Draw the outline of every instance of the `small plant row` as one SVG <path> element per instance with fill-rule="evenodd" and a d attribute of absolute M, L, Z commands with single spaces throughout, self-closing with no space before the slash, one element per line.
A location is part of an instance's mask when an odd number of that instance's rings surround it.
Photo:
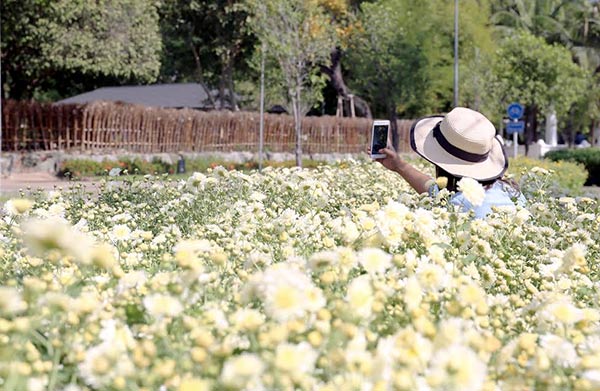
<path fill-rule="evenodd" d="M 140 158 L 128 158 L 126 157 L 115 160 L 109 160 L 97 161 L 90 159 L 79 159 L 67 160 L 62 163 L 57 174 L 60 177 L 64 177 L 77 178 L 95 176 L 120 175 L 127 174 L 141 175 L 152 174 L 173 174 L 178 173 L 177 162 L 173 163 L 169 163 L 157 158 L 148 161 Z M 185 172 L 189 173 L 196 172 L 204 172 L 210 168 L 221 166 L 229 170 L 253 170 L 259 168 L 259 162 L 254 160 L 243 162 L 233 162 L 217 158 L 204 157 L 206 158 L 200 158 L 185 160 Z M 295 165 L 295 161 L 276 161 L 266 160 L 262 162 L 264 166 L 279 167 L 291 167 Z M 323 161 L 305 159 L 303 162 L 303 167 L 308 168 L 313 168 L 323 164 Z"/>

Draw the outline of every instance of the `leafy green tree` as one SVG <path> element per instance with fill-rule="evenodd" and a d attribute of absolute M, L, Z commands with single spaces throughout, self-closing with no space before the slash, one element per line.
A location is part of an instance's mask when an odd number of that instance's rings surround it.
<path fill-rule="evenodd" d="M 3 96 L 17 99 L 30 98 L 49 88 L 55 88 L 59 96 L 67 92 L 76 80 L 81 81 L 84 87 L 101 79 L 140 82 L 150 82 L 156 79 L 160 67 L 159 58 L 161 46 L 156 2 L 148 0 L 83 0 L 75 2 L 66 0 L 4 0 L 2 4 L 1 14 L 2 36 L 2 64 Z"/>
<path fill-rule="evenodd" d="M 349 83 L 369 100 L 375 116 L 386 117 L 391 121 L 394 147 L 398 144 L 396 122 L 398 112 L 411 116 L 427 107 L 434 97 L 430 94 L 434 90 L 433 85 L 440 80 L 432 77 L 433 71 L 448 66 L 447 54 L 441 50 L 442 36 L 433 34 L 435 27 L 435 18 L 431 16 L 433 12 L 434 1 L 398 0 L 385 0 L 374 3 L 363 3 L 361 7 L 361 16 L 362 32 L 356 35 L 348 52 L 351 78 Z"/>
<path fill-rule="evenodd" d="M 575 60 L 587 73 L 587 87 L 584 94 L 580 97 L 572 114 L 573 129 L 571 129 L 571 133 L 577 130 L 590 134 L 590 141 L 596 145 L 595 141 L 598 136 L 595 131 L 600 121 L 600 14 L 598 1 L 577 0 L 568 3 L 566 19 L 571 36 L 570 48 Z"/>
<path fill-rule="evenodd" d="M 402 0 L 382 0 L 377 2 L 361 4 L 360 32 L 354 35 L 348 51 L 348 76 L 349 84 L 367 98 L 376 116 L 384 116 L 393 120 L 398 115 L 407 118 L 411 118 L 448 111 L 452 107 L 453 79 L 454 2 Z M 489 25 L 489 3 L 484 0 L 465 0 L 460 2 L 459 23 L 459 57 L 460 73 L 459 104 L 485 108 L 493 105 L 493 100 L 489 99 L 484 81 L 489 70 L 485 65 L 496 50 L 496 43 L 493 37 L 493 31 Z"/>
<path fill-rule="evenodd" d="M 235 91 L 236 74 L 248 72 L 247 61 L 251 57 L 256 38 L 252 34 L 247 25 L 248 13 L 243 1 L 225 0 L 200 1 L 195 0 L 166 0 L 161 9 L 161 27 L 164 45 L 160 79 L 166 81 L 195 81 L 202 85 L 211 99 L 210 86 L 218 86 L 218 102 L 212 102 L 219 109 L 218 103 L 227 103 L 232 108 L 238 108 Z"/>
<path fill-rule="evenodd" d="M 498 29 L 506 35 L 510 35 L 516 31 L 527 31 L 534 35 L 544 38 L 548 43 L 559 43 L 570 49 L 575 62 L 581 66 L 587 74 L 586 79 L 588 85 L 579 97 L 575 104 L 567 114 L 567 118 L 564 122 L 566 133 L 566 138 L 572 140 L 575 130 L 581 130 L 585 133 L 589 128 L 592 133 L 599 116 L 600 110 L 596 91 L 600 88 L 597 75 L 600 70 L 600 21 L 597 1 L 581 0 L 502 0 L 493 3 L 493 20 L 497 25 Z"/>
<path fill-rule="evenodd" d="M 570 50 L 558 44 L 548 44 L 542 37 L 537 37 L 526 31 L 521 31 L 503 42 L 494 62 L 494 73 L 488 85 L 504 107 L 512 101 L 518 101 L 526 106 L 526 144 L 537 139 L 537 117 L 548 113 L 554 110 L 559 118 L 570 110 L 574 102 L 584 93 L 585 83 L 585 74 L 579 66 L 572 61 Z"/>
<path fill-rule="evenodd" d="M 267 55 L 273 58 L 278 63 L 285 89 L 293 113 L 295 128 L 296 140 L 295 153 L 297 167 L 302 165 L 302 136 L 301 119 L 313 105 L 322 99 L 321 90 L 324 84 L 324 77 L 319 71 L 319 64 L 327 64 L 330 50 L 335 44 L 335 34 L 322 7 L 310 0 L 249 0 L 248 4 L 252 13 L 253 28 Z"/>

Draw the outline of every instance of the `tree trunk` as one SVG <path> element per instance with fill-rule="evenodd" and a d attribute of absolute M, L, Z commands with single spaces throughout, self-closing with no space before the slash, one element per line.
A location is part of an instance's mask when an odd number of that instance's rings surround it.
<path fill-rule="evenodd" d="M 538 110 L 535 104 L 527 107 L 526 114 L 526 126 L 524 138 L 525 150 L 525 154 L 527 157 L 529 150 L 529 145 L 537 139 L 537 112 Z"/>
<path fill-rule="evenodd" d="M 239 109 L 236 98 L 235 97 L 234 87 L 233 72 L 233 60 L 231 57 L 229 61 L 228 60 L 227 75 L 228 85 L 231 108 L 234 111 L 239 111 Z"/>
<path fill-rule="evenodd" d="M 597 146 L 596 137 L 595 133 L 596 123 L 597 123 L 595 119 L 592 119 L 591 123 L 590 134 L 590 142 L 592 146 L 593 147 Z"/>
<path fill-rule="evenodd" d="M 301 85 L 297 84 L 294 92 L 292 98 L 293 113 L 294 117 L 295 134 L 296 138 L 295 153 L 296 167 L 302 167 L 302 138 L 301 119 L 300 106 L 301 90 L 300 92 Z"/>
<path fill-rule="evenodd" d="M 189 45 L 193 55 L 195 61 L 196 67 L 195 74 L 196 72 L 196 78 L 202 87 L 205 92 L 207 96 L 208 100 L 213 108 L 215 108 L 215 102 L 210 91 L 207 87 L 204 81 L 203 73 L 203 69 L 199 54 L 192 42 L 190 37 Z"/>
<path fill-rule="evenodd" d="M 394 150 L 398 151 L 399 143 L 399 138 L 397 122 L 397 115 L 395 102 L 390 102 L 388 109 L 388 118 L 390 122 L 390 130 L 392 138 L 392 145 Z"/>
<path fill-rule="evenodd" d="M 345 99 L 349 99 L 350 90 L 345 83 L 342 72 L 341 61 L 343 54 L 341 48 L 337 47 L 332 50 L 330 57 L 331 59 L 331 64 L 329 67 L 321 66 L 321 70 L 328 76 L 337 94 Z M 356 115 L 360 117 L 372 118 L 372 114 L 369 105 L 365 100 L 354 94 L 354 100 Z"/>
<path fill-rule="evenodd" d="M 225 68 L 226 67 L 222 66 L 221 71 L 221 75 L 219 79 L 219 97 L 218 95 L 219 107 L 217 107 L 221 110 L 225 108 L 225 101 L 226 103 L 225 94 L 225 89 L 226 81 Z"/>

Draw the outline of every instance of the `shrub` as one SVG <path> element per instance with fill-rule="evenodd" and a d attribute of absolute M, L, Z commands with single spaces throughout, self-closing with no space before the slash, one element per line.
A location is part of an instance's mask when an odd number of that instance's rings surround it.
<path fill-rule="evenodd" d="M 106 160 L 99 162 L 89 159 L 76 159 L 63 162 L 57 175 L 61 177 L 66 177 L 77 178 L 91 176 L 106 176 L 112 169 L 117 168 L 121 169 L 121 173 L 125 172 L 132 175 L 161 174 L 173 174 L 176 172 L 177 162 L 173 164 L 168 163 L 156 158 L 149 162 L 138 157 L 132 158 L 127 157 L 114 161 Z M 245 171 L 258 169 L 259 164 L 255 160 L 239 163 L 232 162 L 216 157 L 202 157 L 193 159 L 186 159 L 185 164 L 187 173 L 198 172 L 205 172 L 210 168 L 221 166 L 229 170 L 238 170 Z M 283 167 L 291 167 L 295 166 L 295 161 L 290 160 L 281 162 L 277 161 L 265 160 L 262 166 Z M 325 164 L 325 162 L 315 160 L 303 159 L 303 168 L 313 168 Z"/>
<path fill-rule="evenodd" d="M 570 194 L 571 195 L 577 195 L 581 193 L 587 174 L 584 166 L 578 163 L 566 161 L 559 161 L 541 160 L 524 157 L 519 157 L 510 160 L 509 169 L 509 173 L 520 184 L 524 191 L 527 191 L 529 175 L 534 167 L 539 167 L 549 171 L 547 187 L 549 192 L 553 195 L 558 196 Z"/>
<path fill-rule="evenodd" d="M 115 167 L 107 166 L 106 162 L 99 162 L 87 159 L 76 159 L 62 162 L 61 167 L 58 172 L 57 175 L 61 177 L 65 177 L 78 178 L 83 176 L 98 175 L 102 175 L 108 170 Z M 113 164 L 118 164 L 118 162 L 109 162 Z"/>
<path fill-rule="evenodd" d="M 600 148 L 582 148 L 580 149 L 567 149 L 548 152 L 545 156 L 546 159 L 553 161 L 567 161 L 580 163 L 586 168 L 588 175 L 585 185 L 600 185 Z"/>

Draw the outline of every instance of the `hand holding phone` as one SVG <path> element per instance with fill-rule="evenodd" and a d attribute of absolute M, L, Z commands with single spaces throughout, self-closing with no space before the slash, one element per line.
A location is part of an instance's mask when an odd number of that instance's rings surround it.
<path fill-rule="evenodd" d="M 371 146 L 370 150 L 372 159 L 379 159 L 387 157 L 385 154 L 380 154 L 379 151 L 380 150 L 387 147 L 388 145 L 390 126 L 390 120 L 375 120 L 372 127 L 371 140 Z"/>

